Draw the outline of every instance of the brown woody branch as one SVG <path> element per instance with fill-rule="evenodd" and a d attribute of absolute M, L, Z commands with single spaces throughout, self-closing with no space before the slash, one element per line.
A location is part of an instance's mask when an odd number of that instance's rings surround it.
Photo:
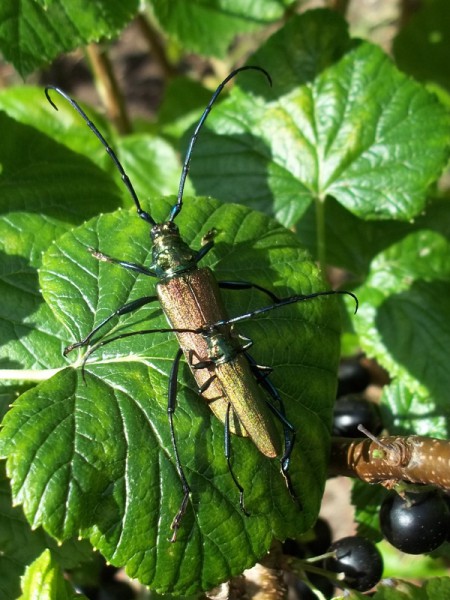
<path fill-rule="evenodd" d="M 376 441 L 366 438 L 361 439 L 347 438 L 332 438 L 332 442 L 330 462 L 330 474 L 358 478 L 368 483 L 380 483 L 388 487 L 392 487 L 400 481 L 404 481 L 412 483 L 433 485 L 450 491 L 450 441 L 414 435 L 409 436 L 391 436 L 381 437 Z"/>
<path fill-rule="evenodd" d="M 113 121 L 119 133 L 123 135 L 131 132 L 131 125 L 125 107 L 125 103 L 111 64 L 106 51 L 101 49 L 98 45 L 93 43 L 87 46 L 87 52 L 95 77 L 96 87 L 107 112 L 109 120 Z"/>

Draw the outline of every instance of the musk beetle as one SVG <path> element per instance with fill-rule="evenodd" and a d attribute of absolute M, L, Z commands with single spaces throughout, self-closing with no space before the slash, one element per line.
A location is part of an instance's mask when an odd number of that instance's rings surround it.
<path fill-rule="evenodd" d="M 152 264 L 148 267 L 109 256 L 96 249 L 89 249 L 94 258 L 158 279 L 155 295 L 145 296 L 121 306 L 101 322 L 82 339 L 68 346 L 64 352 L 64 356 L 78 347 L 90 346 L 83 361 L 95 350 L 109 342 L 133 335 L 173 331 L 177 335 L 180 348 L 175 357 L 169 378 L 168 399 L 168 418 L 176 466 L 183 488 L 183 499 L 171 525 L 172 533 L 171 541 L 175 541 L 182 519 L 187 507 L 191 490 L 183 470 L 177 446 L 173 417 L 176 408 L 177 378 L 180 360 L 184 354 L 197 384 L 200 394 L 220 421 L 224 423 L 225 454 L 230 474 L 239 491 L 241 510 L 248 515 L 244 502 L 244 491 L 232 469 L 230 459 L 230 433 L 250 438 L 261 453 L 270 458 L 280 457 L 281 471 L 291 496 L 297 500 L 289 476 L 289 463 L 295 439 L 295 430 L 287 418 L 280 396 L 268 377 L 271 369 L 257 364 L 247 351 L 252 342 L 234 331 L 235 323 L 284 306 L 322 296 L 337 294 L 349 294 L 358 302 L 351 292 L 339 290 L 280 298 L 269 290 L 249 281 L 217 281 L 209 267 L 199 267 L 198 263 L 214 245 L 213 232 L 204 237 L 202 248 L 194 251 L 184 242 L 174 221 L 182 209 L 184 188 L 189 169 L 193 148 L 199 133 L 215 101 L 226 84 L 240 72 L 251 69 L 261 72 L 271 85 L 271 77 L 263 68 L 256 66 L 244 66 L 233 71 L 224 79 L 213 94 L 192 135 L 184 162 L 176 202 L 170 211 L 167 221 L 158 224 L 142 207 L 132 184 L 113 150 L 80 106 L 60 88 L 49 85 L 45 91 L 48 101 L 57 110 L 56 105 L 50 97 L 50 90 L 61 96 L 76 110 L 99 140 L 114 163 L 136 207 L 139 217 L 149 224 L 152 247 Z M 148 329 L 131 332 L 95 342 L 95 336 L 111 319 L 127 314 L 158 300 L 171 327 L 166 329 Z M 271 301 L 270 305 L 233 318 L 228 317 L 219 288 L 232 290 L 255 289 L 267 295 Z M 284 441 L 282 450 L 273 416 L 282 423 Z"/>

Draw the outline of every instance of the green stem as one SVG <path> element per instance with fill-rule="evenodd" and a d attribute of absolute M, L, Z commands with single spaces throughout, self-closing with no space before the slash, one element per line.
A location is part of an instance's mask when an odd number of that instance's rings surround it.
<path fill-rule="evenodd" d="M 340 573 L 336 573 L 328 571 L 323 568 L 317 567 L 306 561 L 302 561 L 302 566 L 304 571 L 325 577 L 335 583 L 341 585 L 344 577 L 344 575 Z"/>
<path fill-rule="evenodd" d="M 325 198 L 319 197 L 315 200 L 316 212 L 316 227 L 317 247 L 317 251 L 319 266 L 323 274 L 326 276 L 326 268 L 327 264 L 326 255 L 326 244 L 325 221 Z"/>
<path fill-rule="evenodd" d="M 36 370 L 28 369 L 30 370 L 22 369 L 10 369 L 0 370 L 0 381 L 26 381 L 37 382 L 44 381 L 50 378 L 56 374 L 60 371 L 65 367 L 53 369 Z"/>

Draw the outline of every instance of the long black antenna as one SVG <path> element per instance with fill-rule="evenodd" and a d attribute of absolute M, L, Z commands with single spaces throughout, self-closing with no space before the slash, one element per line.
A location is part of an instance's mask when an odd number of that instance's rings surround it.
<path fill-rule="evenodd" d="M 47 99 L 54 109 L 59 110 L 50 97 L 49 90 L 53 90 L 61 96 L 81 115 L 89 129 L 93 132 L 103 145 L 106 151 L 113 161 L 121 176 L 122 180 L 129 192 L 135 204 L 138 214 L 143 220 L 152 225 L 157 224 L 151 216 L 151 215 L 142 209 L 138 197 L 130 180 L 124 169 L 113 150 L 109 145 L 103 136 L 76 101 L 69 96 L 62 90 L 55 86 L 46 86 L 45 91 Z"/>
<path fill-rule="evenodd" d="M 211 98 L 198 123 L 192 136 L 186 155 L 183 166 L 176 203 L 171 210 L 168 221 L 172 222 L 181 210 L 183 202 L 183 195 L 185 183 L 189 171 L 192 152 L 193 148 L 198 136 L 199 132 L 211 110 L 214 103 L 226 84 L 240 72 L 246 70 L 256 70 L 262 72 L 266 77 L 270 85 L 272 85 L 272 81 L 268 72 L 264 69 L 262 67 L 249 65 L 238 68 L 231 72 L 222 82 L 217 88 Z"/>
<path fill-rule="evenodd" d="M 275 309 L 288 305 L 309 300 L 320 296 L 345 295 L 352 297 L 355 302 L 355 315 L 359 306 L 358 297 L 352 292 L 344 290 L 327 290 L 329 291 L 314 292 L 310 294 L 306 294 L 295 295 L 285 298 L 280 299 L 277 303 L 260 308 L 239 316 L 218 321 L 212 324 L 209 328 L 214 329 L 221 326 L 234 324 L 241 321 L 247 320 Z"/>

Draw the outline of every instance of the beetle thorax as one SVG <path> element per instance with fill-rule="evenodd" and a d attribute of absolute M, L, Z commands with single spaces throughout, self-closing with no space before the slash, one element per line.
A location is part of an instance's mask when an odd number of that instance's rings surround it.
<path fill-rule="evenodd" d="M 172 222 L 166 222 L 154 226 L 151 231 L 151 236 L 153 244 L 152 255 L 152 268 L 161 279 L 169 279 L 176 275 L 196 267 L 195 257 L 195 253 L 181 237 L 177 226 Z"/>
<path fill-rule="evenodd" d="M 208 347 L 209 358 L 217 365 L 229 362 L 235 358 L 239 351 L 239 346 L 234 338 L 230 336 L 229 332 L 226 333 L 216 330 L 208 332 L 208 333 L 205 337 Z"/>

